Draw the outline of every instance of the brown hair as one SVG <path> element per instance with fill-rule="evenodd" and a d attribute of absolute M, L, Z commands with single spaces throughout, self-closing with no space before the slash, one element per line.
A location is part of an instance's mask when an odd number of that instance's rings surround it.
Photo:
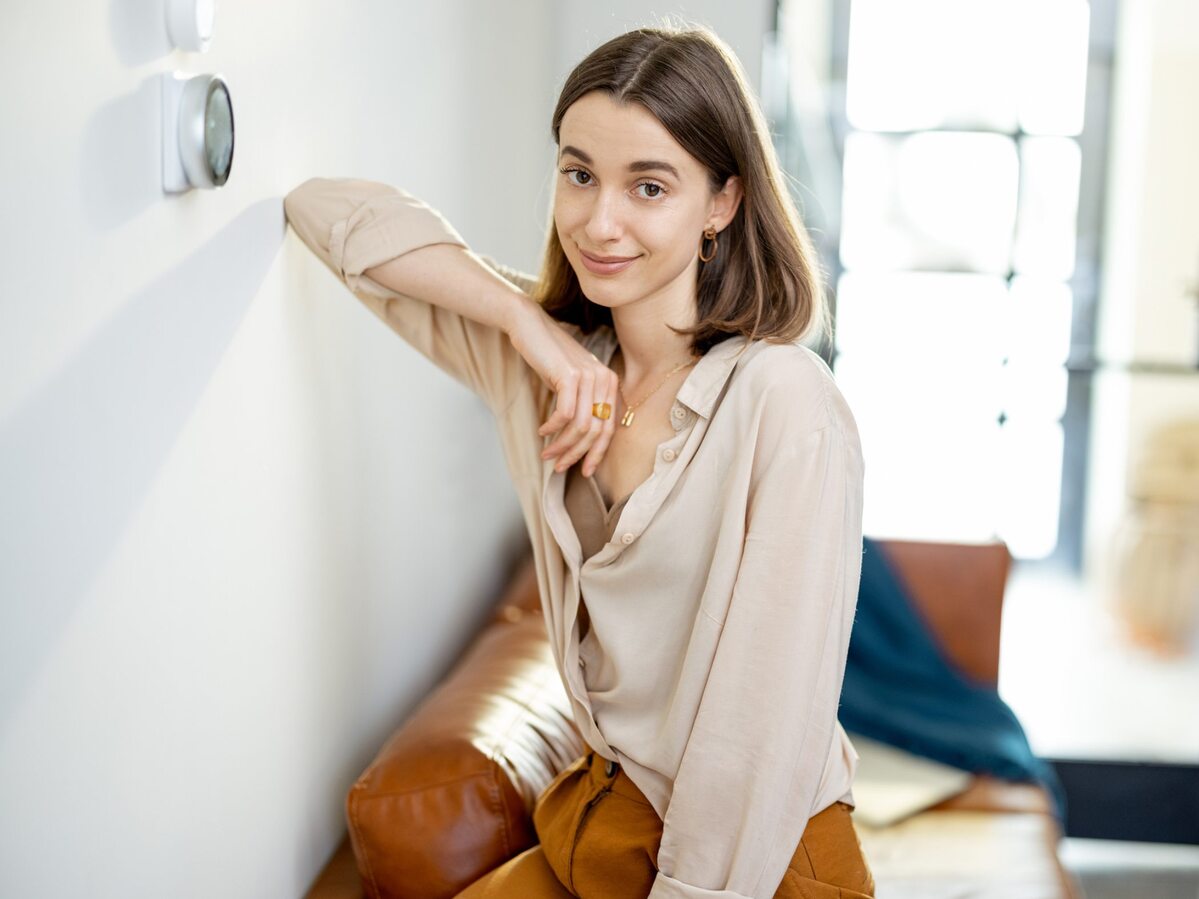
<path fill-rule="evenodd" d="M 692 348 L 700 356 L 721 339 L 738 334 L 775 342 L 793 342 L 815 329 L 821 339 L 832 332 L 817 254 L 784 180 L 765 119 L 734 53 L 707 25 L 664 25 L 636 29 L 611 39 L 591 52 L 567 77 L 552 117 L 552 135 L 556 146 L 560 144 L 559 129 L 566 110 L 588 91 L 603 90 L 617 102 L 640 102 L 686 151 L 707 168 L 714 195 L 732 174 L 741 177 L 744 194 L 734 217 L 719 235 L 718 252 L 710 262 L 700 261 L 697 283 L 697 324 L 691 328 L 673 328 L 676 333 L 693 335 Z M 587 300 L 559 240 L 552 213 L 535 297 L 553 318 L 577 324 L 587 333 L 612 321 L 610 309 Z"/>

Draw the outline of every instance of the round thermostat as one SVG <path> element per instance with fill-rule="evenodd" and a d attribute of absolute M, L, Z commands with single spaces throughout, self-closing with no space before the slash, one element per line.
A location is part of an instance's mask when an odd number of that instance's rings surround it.
<path fill-rule="evenodd" d="M 175 192 L 195 187 L 212 188 L 224 185 L 230 174 L 234 148 L 234 120 L 229 85 L 218 75 L 183 76 L 173 73 L 164 77 L 163 91 L 164 135 L 164 189 Z"/>

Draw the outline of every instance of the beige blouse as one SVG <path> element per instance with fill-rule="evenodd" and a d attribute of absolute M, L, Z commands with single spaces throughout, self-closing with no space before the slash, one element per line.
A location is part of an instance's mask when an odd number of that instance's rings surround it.
<path fill-rule="evenodd" d="M 417 351 L 482 397 L 493 415 L 530 536 L 552 650 L 581 734 L 600 755 L 619 762 L 663 818 L 663 830 L 651 898 L 773 897 L 810 817 L 840 799 L 853 805 L 852 784 L 858 757 L 836 717 L 859 584 L 862 551 L 863 460 L 855 419 L 822 358 L 800 343 L 771 344 L 734 335 L 713 346 L 688 372 L 669 411 L 674 436 L 658 445 L 652 473 L 601 522 L 570 514 L 596 483 L 558 471 L 539 454 L 553 438 L 536 433 L 552 406 L 552 394 L 500 330 L 382 286 L 361 272 L 404 253 L 433 243 L 467 244 L 437 211 L 402 189 L 361 179 L 311 178 L 285 196 L 284 212 L 298 236 L 359 300 Z M 562 326 L 607 365 L 616 349 L 616 333 L 607 325 L 587 334 L 571 324 Z M 483 257 L 487 263 L 527 293 L 534 279 Z M 582 640 L 581 594 L 586 594 L 589 625 Z"/>

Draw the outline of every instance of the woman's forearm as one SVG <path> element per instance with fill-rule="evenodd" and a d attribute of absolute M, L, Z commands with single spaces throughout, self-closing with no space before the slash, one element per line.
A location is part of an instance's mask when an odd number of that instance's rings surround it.
<path fill-rule="evenodd" d="M 509 333 L 522 316 L 542 312 L 536 301 L 508 282 L 468 249 L 450 243 L 440 243 L 417 248 L 364 271 L 364 275 L 390 289 L 445 308 L 478 322 L 492 326 Z"/>

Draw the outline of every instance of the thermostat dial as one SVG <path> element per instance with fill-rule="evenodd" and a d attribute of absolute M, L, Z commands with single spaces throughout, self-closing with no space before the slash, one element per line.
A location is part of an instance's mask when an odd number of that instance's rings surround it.
<path fill-rule="evenodd" d="M 187 76 L 180 73 L 163 74 L 163 124 L 164 128 L 163 185 L 166 191 L 179 192 L 194 188 L 212 188 L 224 185 L 230 174 L 234 148 L 234 120 L 229 87 L 220 75 Z"/>

